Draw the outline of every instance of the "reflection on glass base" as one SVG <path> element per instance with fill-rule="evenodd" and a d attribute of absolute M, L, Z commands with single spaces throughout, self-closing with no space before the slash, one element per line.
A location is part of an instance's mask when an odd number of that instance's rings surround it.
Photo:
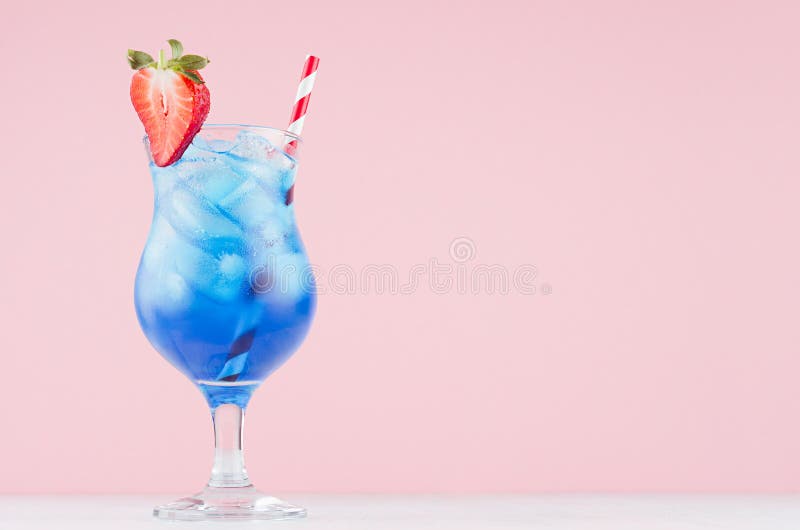
<path fill-rule="evenodd" d="M 218 520 L 222 519 L 237 520 L 266 520 L 300 518 L 306 517 L 306 509 L 289 504 L 277 498 L 261 493 L 252 486 L 244 487 L 227 487 L 221 488 L 207 487 L 200 493 L 190 497 L 183 498 L 167 504 L 155 507 L 153 513 L 157 518 L 172 520 Z"/>

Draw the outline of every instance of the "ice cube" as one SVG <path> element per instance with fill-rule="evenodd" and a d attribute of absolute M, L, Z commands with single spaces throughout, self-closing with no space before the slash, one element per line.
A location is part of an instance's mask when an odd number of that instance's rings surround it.
<path fill-rule="evenodd" d="M 210 251 L 197 245 L 183 234 L 172 228 L 170 223 L 159 223 L 148 245 L 148 264 L 152 263 L 162 276 L 169 280 L 172 293 L 179 294 L 181 285 L 177 280 L 169 279 L 169 275 L 178 275 L 186 285 L 186 290 L 203 294 L 215 301 L 226 302 L 232 300 L 247 287 L 244 283 L 247 268 L 244 258 L 236 253 Z"/>
<path fill-rule="evenodd" d="M 149 270 L 155 270 L 164 267 L 164 263 L 167 258 L 167 247 L 168 241 L 173 238 L 174 230 L 164 218 L 160 215 L 156 215 L 153 220 L 149 237 L 142 256 L 142 266 Z"/>
<path fill-rule="evenodd" d="M 280 215 L 273 215 L 263 223 L 256 235 L 256 244 L 262 245 L 266 248 L 272 248 L 279 249 L 287 244 L 291 237 L 292 226 L 284 220 L 284 216 Z"/>
<path fill-rule="evenodd" d="M 145 297 L 158 307 L 168 307 L 175 311 L 189 306 L 195 295 L 201 294 L 219 303 L 228 303 L 247 291 L 247 264 L 245 258 L 239 253 L 202 246 L 174 228 L 166 219 L 157 214 L 153 226 L 142 260 L 142 273 L 147 275 L 146 282 L 141 284 L 155 291 L 149 295 L 145 292 Z"/>
<path fill-rule="evenodd" d="M 243 159 L 231 156 L 227 158 L 227 162 L 234 171 L 245 178 L 257 180 L 263 187 L 273 190 L 277 192 L 283 188 L 285 177 L 285 172 L 279 168 L 269 160 Z"/>
<path fill-rule="evenodd" d="M 186 309 L 191 305 L 192 297 L 191 292 L 186 282 L 175 269 L 173 255 L 185 246 L 181 236 L 160 216 L 155 217 L 150 236 L 142 257 L 142 261 L 137 280 L 137 296 L 140 307 L 153 316 L 156 309 L 170 315 Z"/>
<path fill-rule="evenodd" d="M 207 147 L 211 147 L 202 141 L 198 142 L 196 140 L 191 144 L 190 144 L 181 156 L 181 158 L 172 166 L 179 165 L 181 162 L 202 160 L 211 158 L 212 159 L 219 156 L 217 152 Z"/>
<path fill-rule="evenodd" d="M 268 162 L 269 168 L 265 173 L 271 181 L 275 182 L 278 187 L 285 193 L 294 183 L 297 166 L 295 159 L 280 150 L 276 150 L 275 154 Z"/>
<path fill-rule="evenodd" d="M 277 150 L 274 156 L 272 158 L 274 166 L 275 165 L 282 170 L 288 171 L 295 169 L 297 164 L 295 159 L 282 150 Z"/>
<path fill-rule="evenodd" d="M 194 247 L 194 249 L 176 254 L 175 259 L 175 268 L 193 289 L 220 303 L 226 303 L 234 300 L 246 291 L 246 276 L 247 267 L 245 261 L 241 256 L 234 254 L 223 254 L 215 256 Z"/>
<path fill-rule="evenodd" d="M 230 214 L 237 224 L 248 230 L 259 230 L 273 214 L 273 212 L 283 204 L 278 190 L 269 188 L 261 183 L 256 179 L 250 178 L 242 182 L 238 187 L 219 201 L 220 207 Z"/>
<path fill-rule="evenodd" d="M 220 159 L 192 162 L 187 170 L 188 174 L 187 186 L 212 203 L 217 204 L 223 198 L 235 189 L 243 182 L 244 178 L 234 171 Z"/>
<path fill-rule="evenodd" d="M 234 145 L 228 152 L 242 158 L 255 159 L 260 159 L 264 160 L 270 158 L 276 150 L 275 146 L 267 139 L 257 134 L 247 131 L 241 131 L 237 136 L 234 142 Z"/>
<path fill-rule="evenodd" d="M 224 254 L 218 258 L 216 262 L 217 268 L 214 272 L 213 277 L 209 277 L 209 282 L 201 286 L 201 288 L 205 294 L 218 301 L 227 302 L 243 295 L 247 290 L 247 266 L 243 257 L 235 254 Z"/>
<path fill-rule="evenodd" d="M 194 138 L 191 145 L 197 149 L 213 153 L 226 153 L 232 149 L 236 145 L 234 142 L 220 138 L 205 138 L 202 134 L 198 134 Z"/>
<path fill-rule="evenodd" d="M 150 165 L 153 180 L 154 190 L 156 198 L 158 199 L 169 194 L 176 184 L 178 176 L 174 166 L 164 167 L 159 167 L 152 163 Z"/>
<path fill-rule="evenodd" d="M 207 248 L 222 246 L 226 248 L 241 245 L 242 229 L 223 211 L 197 193 L 180 184 L 178 184 L 167 197 L 163 197 L 160 202 L 159 210 L 174 228 L 193 242 Z"/>
<path fill-rule="evenodd" d="M 141 271 L 137 286 L 137 304 L 140 310 L 151 321 L 157 318 L 158 313 L 169 315 L 174 315 L 186 310 L 190 307 L 193 299 L 191 291 L 183 278 L 177 273 L 161 270 L 156 271 Z"/>
<path fill-rule="evenodd" d="M 164 274 L 162 287 L 161 290 L 163 294 L 161 298 L 161 305 L 163 309 L 174 311 L 180 310 L 188 307 L 191 296 L 189 288 L 185 280 L 179 274 L 168 272 Z"/>
<path fill-rule="evenodd" d="M 234 254 L 223 254 L 219 259 L 219 270 L 221 275 L 225 278 L 230 278 L 241 277 L 244 273 L 246 268 L 246 264 L 244 260 L 241 256 Z"/>
<path fill-rule="evenodd" d="M 294 159 L 272 144 L 267 139 L 249 132 L 244 131 L 237 136 L 237 145 L 227 154 L 226 161 L 234 171 L 247 178 L 257 178 L 264 183 L 272 187 L 281 187 L 284 183 L 287 172 L 293 171 L 295 164 Z"/>

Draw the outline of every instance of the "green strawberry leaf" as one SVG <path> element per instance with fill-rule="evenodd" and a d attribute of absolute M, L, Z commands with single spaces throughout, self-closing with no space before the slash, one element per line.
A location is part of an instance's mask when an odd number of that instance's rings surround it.
<path fill-rule="evenodd" d="M 209 62 L 207 57 L 191 54 L 183 55 L 183 46 L 181 42 L 175 39 L 169 39 L 168 42 L 171 48 L 172 58 L 168 60 L 165 57 L 164 50 L 159 50 L 158 62 L 150 54 L 136 50 L 128 49 L 128 61 L 132 69 L 138 70 L 148 67 L 154 67 L 160 69 L 171 69 L 191 80 L 202 85 L 204 82 L 196 72 L 205 67 Z"/>
<path fill-rule="evenodd" d="M 155 62 L 152 56 L 144 52 L 139 51 L 130 49 L 128 51 L 128 61 L 132 69 L 138 70 L 150 66 Z"/>
<path fill-rule="evenodd" d="M 179 69 L 175 69 L 176 72 L 186 77 L 194 82 L 198 84 L 203 84 L 205 83 L 195 72 L 191 71 L 187 71 Z"/>
<path fill-rule="evenodd" d="M 169 39 L 168 42 L 171 48 L 172 59 L 176 59 L 180 58 L 183 53 L 183 47 L 181 42 L 175 39 Z"/>
<path fill-rule="evenodd" d="M 198 70 L 204 68 L 209 62 L 207 58 L 197 55 L 193 55 L 189 54 L 183 56 L 178 59 L 178 61 L 181 67 L 186 70 Z"/>

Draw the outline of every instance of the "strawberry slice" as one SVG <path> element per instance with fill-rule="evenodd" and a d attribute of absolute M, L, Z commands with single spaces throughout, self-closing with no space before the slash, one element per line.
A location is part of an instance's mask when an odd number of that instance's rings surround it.
<path fill-rule="evenodd" d="M 179 159 L 200 129 L 210 110 L 210 93 L 198 71 L 208 63 L 208 59 L 195 55 L 182 55 L 182 46 L 177 40 L 170 40 L 173 58 L 165 62 L 162 50 L 156 63 L 147 53 L 128 50 L 129 63 L 136 71 L 131 82 L 130 92 L 131 100 L 148 136 L 153 159 L 156 165 L 163 167 L 171 164 Z"/>

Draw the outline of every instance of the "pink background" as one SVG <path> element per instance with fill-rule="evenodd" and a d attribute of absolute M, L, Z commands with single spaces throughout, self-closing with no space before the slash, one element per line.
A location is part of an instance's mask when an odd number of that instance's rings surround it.
<path fill-rule="evenodd" d="M 401 272 L 434 258 L 446 263 L 451 240 L 468 236 L 478 251 L 472 263 L 537 266 L 537 294 L 437 294 L 422 286 L 414 295 L 322 294 L 317 319 L 301 351 L 257 392 L 248 411 L 248 468 L 260 488 L 287 491 L 783 491 L 800 489 L 800 354 L 800 253 L 797 248 L 800 153 L 800 3 L 787 1 L 595 2 L 434 2 L 413 0 L 380 6 L 381 2 L 80 2 L 12 2 L 0 16 L 0 103 L 3 189 L 2 344 L 0 492 L 90 492 L 193 491 L 208 477 L 211 453 L 210 421 L 200 393 L 153 351 L 138 328 L 132 301 L 133 279 L 150 222 L 152 191 L 140 140 L 143 132 L 128 101 L 127 47 L 156 51 L 171 36 L 213 59 L 205 73 L 212 95 L 211 122 L 249 122 L 285 126 L 304 54 L 313 52 L 323 59 L 304 135 L 307 141 L 295 203 L 307 245 L 317 266 L 394 264 Z"/>

